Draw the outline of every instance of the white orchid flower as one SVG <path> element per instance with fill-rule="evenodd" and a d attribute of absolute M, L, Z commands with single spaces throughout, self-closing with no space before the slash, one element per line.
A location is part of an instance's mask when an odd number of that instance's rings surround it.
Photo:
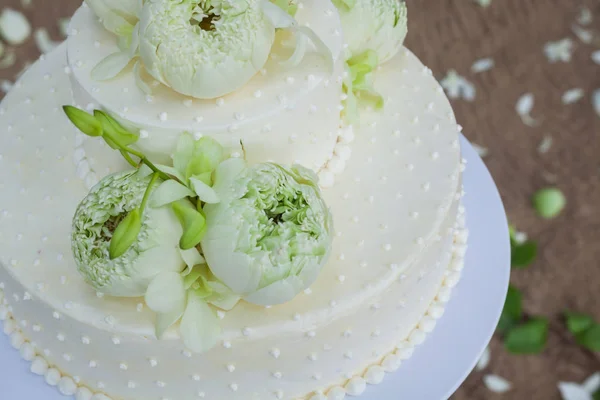
<path fill-rule="evenodd" d="M 332 242 L 332 217 L 321 195 L 315 174 L 311 171 L 300 166 L 289 168 L 269 163 L 247 167 L 244 161 L 239 159 L 228 159 L 216 168 L 214 188 L 221 200 L 218 204 L 207 204 L 204 208 L 207 221 L 207 232 L 201 243 L 205 258 L 213 274 L 235 293 L 241 295 L 244 300 L 258 305 L 271 305 L 287 302 L 314 282 L 329 256 Z"/>
<path fill-rule="evenodd" d="M 333 2 L 339 10 L 343 29 L 350 53 L 350 57 L 356 57 L 370 50 L 375 51 L 380 64 L 392 58 L 400 49 L 407 34 L 407 8 L 404 1 L 396 0 L 334 0 Z"/>
<path fill-rule="evenodd" d="M 127 297 L 143 296 L 150 282 L 161 272 L 181 272 L 185 266 L 184 257 L 178 247 L 178 241 L 182 234 L 182 227 L 174 212 L 168 207 L 147 207 L 141 217 L 139 232 L 132 243 L 122 255 L 111 260 L 111 239 L 124 219 L 140 206 L 150 181 L 150 177 L 142 171 L 133 170 L 107 176 L 96 185 L 78 207 L 73 220 L 72 241 L 72 248 L 79 271 L 87 282 L 97 290 L 108 295 Z"/>

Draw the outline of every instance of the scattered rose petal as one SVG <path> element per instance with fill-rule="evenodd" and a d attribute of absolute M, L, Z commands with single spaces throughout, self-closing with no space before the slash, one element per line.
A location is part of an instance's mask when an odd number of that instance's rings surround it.
<path fill-rule="evenodd" d="M 487 71 L 493 68 L 495 64 L 493 59 L 491 58 L 484 58 L 476 61 L 475 62 L 471 67 L 471 71 L 474 73 L 479 73 Z"/>
<path fill-rule="evenodd" d="M 486 148 L 474 143 L 472 143 L 472 146 L 479 156 L 482 158 L 488 155 L 489 154 L 489 150 Z"/>
<path fill-rule="evenodd" d="M 546 56 L 548 60 L 552 63 L 559 61 L 565 62 L 569 62 L 571 59 L 574 44 L 570 38 L 566 38 L 559 41 L 553 42 L 548 42 L 544 47 L 544 51 Z"/>
<path fill-rule="evenodd" d="M 16 62 L 16 55 L 14 51 L 8 51 L 2 59 L 0 59 L 0 69 L 4 69 L 12 67 Z"/>
<path fill-rule="evenodd" d="M 571 28 L 573 32 L 579 39 L 579 40 L 585 44 L 589 44 L 592 43 L 594 37 L 593 32 L 582 28 L 574 24 Z"/>
<path fill-rule="evenodd" d="M 12 89 L 13 85 L 13 84 L 11 81 L 7 80 L 2 80 L 0 83 L 0 90 L 5 93 L 7 93 Z"/>
<path fill-rule="evenodd" d="M 577 18 L 577 22 L 581 25 L 588 25 L 592 22 L 593 18 L 593 16 L 591 12 L 587 7 L 582 7 L 584 8 L 581 8 L 580 12 Z"/>
<path fill-rule="evenodd" d="M 585 390 L 582 386 L 576 383 L 570 382 L 559 382 L 558 387 L 561 394 L 563 400 L 593 400 L 592 395 Z"/>
<path fill-rule="evenodd" d="M 0 35 L 9 45 L 19 45 L 26 41 L 31 33 L 31 27 L 29 22 L 26 17 L 22 13 L 9 8 L 5 8 L 0 15 Z"/>
<path fill-rule="evenodd" d="M 522 95 L 517 102 L 516 106 L 516 110 L 518 114 L 521 118 L 524 123 L 529 126 L 535 126 L 539 122 L 532 118 L 530 114 L 533 108 L 534 104 L 534 97 L 532 93 L 527 93 Z"/>
<path fill-rule="evenodd" d="M 582 385 L 585 391 L 591 394 L 593 394 L 599 390 L 600 390 L 600 372 L 596 372 L 586 379 Z"/>
<path fill-rule="evenodd" d="M 46 29 L 44 28 L 40 28 L 35 31 L 34 37 L 35 36 L 36 45 L 42 54 L 45 54 L 51 51 L 58 46 L 59 43 L 52 41 Z"/>
<path fill-rule="evenodd" d="M 592 102 L 595 110 L 599 117 L 600 115 L 600 89 L 597 89 L 593 94 L 592 98 Z"/>
<path fill-rule="evenodd" d="M 489 347 L 486 347 L 475 367 L 477 371 L 481 371 L 485 369 L 489 364 L 491 353 Z"/>
<path fill-rule="evenodd" d="M 538 147 L 538 153 L 543 154 L 547 153 L 550 149 L 553 143 L 553 138 L 550 136 L 545 136 L 540 143 Z"/>
<path fill-rule="evenodd" d="M 70 18 L 61 18 L 63 19 L 59 19 L 58 24 L 61 35 L 66 38 L 68 35 L 68 30 L 70 23 Z"/>
<path fill-rule="evenodd" d="M 592 59 L 595 63 L 600 65 L 600 50 L 593 52 L 591 56 Z"/>
<path fill-rule="evenodd" d="M 492 0 L 473 0 L 477 3 L 482 7 L 487 7 L 491 5 Z"/>
<path fill-rule="evenodd" d="M 562 103 L 566 105 L 575 103 L 584 97 L 584 90 L 580 88 L 575 88 L 567 91 L 563 94 L 562 99 Z"/>
<path fill-rule="evenodd" d="M 486 387 L 491 391 L 497 393 L 504 393 L 508 391 L 512 388 L 512 384 L 505 379 L 496 375 L 490 374 L 483 377 L 483 381 Z"/>
<path fill-rule="evenodd" d="M 462 98 L 468 101 L 473 101 L 475 97 L 476 92 L 475 87 L 472 83 L 468 81 L 463 77 L 457 74 L 456 70 L 449 70 L 445 78 L 444 78 L 439 82 L 445 90 L 450 98 Z"/>

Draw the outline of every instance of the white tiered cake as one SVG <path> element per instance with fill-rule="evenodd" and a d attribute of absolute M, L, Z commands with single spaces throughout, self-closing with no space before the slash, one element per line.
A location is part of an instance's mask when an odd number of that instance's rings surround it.
<path fill-rule="evenodd" d="M 303 399 L 332 400 L 363 393 L 367 385 L 380 383 L 385 373 L 396 370 L 441 318 L 451 290 L 460 277 L 466 244 L 461 194 L 461 165 L 458 128 L 451 107 L 431 72 L 405 47 L 375 71 L 373 89 L 386 101 L 383 110 L 361 110 L 359 123 L 348 125 L 340 115 L 345 98 L 342 24 L 337 9 L 329 0 L 302 0 L 294 17 L 300 25 L 310 26 L 331 52 L 333 71 L 317 47 L 305 42 L 306 54 L 297 66 L 280 65 L 279 58 L 293 53 L 288 32 L 278 32 L 271 59 L 239 90 L 215 99 L 198 99 L 179 94 L 165 85 L 150 83 L 152 94 L 142 91 L 132 63 L 113 79 L 100 81 L 92 78 L 94 66 L 118 49 L 116 37 L 106 30 L 86 4 L 75 14 L 68 42 L 40 60 L 20 79 L 0 107 L 0 262 L 0 316 L 12 344 L 32 365 L 31 370 L 64 393 L 80 400 Z M 60 110 L 63 105 L 105 110 L 140 137 L 134 146 L 155 162 L 169 164 L 181 132 L 214 138 L 234 157 L 244 157 L 249 164 L 271 161 L 286 165 L 301 163 L 321 177 L 322 195 L 333 216 L 333 241 L 328 260 L 315 282 L 290 301 L 267 307 L 242 300 L 229 310 L 211 305 L 222 326 L 216 345 L 206 352 L 196 353 L 185 346 L 176 323 L 159 341 L 155 333 L 156 315 L 141 297 L 114 297 L 97 291 L 82 278 L 71 249 L 72 216 L 89 189 L 107 175 L 129 167 L 121 156 L 102 141 L 79 133 Z M 164 0 L 146 0 L 149 5 Z"/>

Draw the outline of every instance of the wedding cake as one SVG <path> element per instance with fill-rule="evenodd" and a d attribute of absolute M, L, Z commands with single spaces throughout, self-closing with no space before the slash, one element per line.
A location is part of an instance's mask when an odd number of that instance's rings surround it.
<path fill-rule="evenodd" d="M 460 130 L 446 96 L 429 69 L 402 45 L 408 28 L 405 3 L 391 0 L 86 0 L 71 21 L 68 41 L 32 65 L 0 105 L 0 317 L 11 344 L 46 382 L 78 400 L 189 400 L 193 399 L 242 400 L 292 399 L 335 400 L 360 395 L 402 364 L 434 328 L 460 276 L 467 241 L 461 183 Z"/>

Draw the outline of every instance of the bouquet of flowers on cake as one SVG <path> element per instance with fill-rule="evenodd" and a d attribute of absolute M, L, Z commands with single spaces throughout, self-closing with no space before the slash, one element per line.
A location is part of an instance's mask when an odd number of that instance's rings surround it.
<path fill-rule="evenodd" d="M 88 284 L 106 295 L 125 297 L 144 296 L 147 304 L 156 314 L 156 334 L 159 338 L 178 321 L 180 334 L 186 346 L 192 351 L 203 352 L 214 346 L 221 332 L 215 309 L 230 310 L 241 300 L 264 306 L 287 302 L 313 283 L 329 256 L 332 240 L 332 216 L 321 195 L 316 176 L 312 171 L 298 165 L 288 167 L 272 163 L 249 165 L 241 158 L 228 158 L 220 144 L 205 136 L 196 141 L 190 133 L 182 133 L 170 166 L 155 164 L 134 148 L 137 135 L 126 130 L 107 113 L 96 109 L 92 115 L 75 107 L 65 106 L 64 111 L 73 124 L 86 135 L 101 138 L 131 164 L 133 169 L 107 176 L 96 185 L 78 207 L 73 220 L 72 248 L 78 269 Z"/>

